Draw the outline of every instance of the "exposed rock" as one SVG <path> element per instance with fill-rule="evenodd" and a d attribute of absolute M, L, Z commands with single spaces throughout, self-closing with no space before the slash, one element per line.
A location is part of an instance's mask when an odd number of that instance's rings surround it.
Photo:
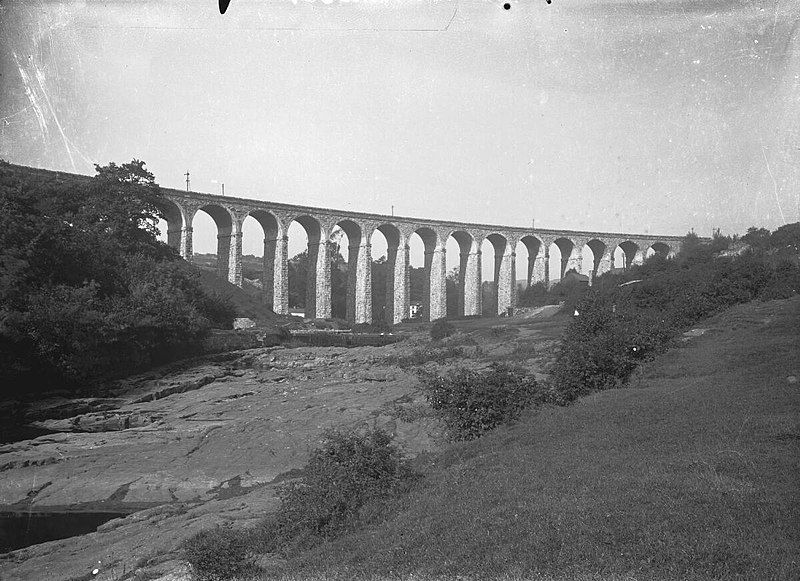
<path fill-rule="evenodd" d="M 384 427 L 409 456 L 435 449 L 442 440 L 442 431 L 419 389 L 414 371 L 383 363 L 430 347 L 426 331 L 402 343 L 381 347 L 271 347 L 215 356 L 193 366 L 176 365 L 167 373 L 154 372 L 120 382 L 109 398 L 56 399 L 39 406 L 33 415 L 40 425 L 62 432 L 0 446 L 0 510 L 50 510 L 73 508 L 132 513 L 105 523 L 94 533 L 21 549 L 0 557 L 0 579 L 59 581 L 80 578 L 114 581 L 133 577 L 175 581 L 189 578 L 176 549 L 186 537 L 219 523 L 253 524 L 279 505 L 275 487 L 289 478 L 296 477 L 326 428 Z M 537 362 L 554 340 L 531 329 L 496 332 L 480 328 L 459 340 L 472 342 L 460 358 L 445 362 L 449 365 L 486 366 L 479 354 L 497 348 L 508 349 L 509 338 L 519 341 L 524 336 L 536 341 Z"/>
<path fill-rule="evenodd" d="M 439 425 L 431 418 L 405 425 L 379 410 L 387 403 L 416 391 L 415 376 L 365 363 L 383 348 L 330 348 L 260 349 L 245 353 L 230 364 L 208 364 L 158 377 L 150 377 L 126 384 L 129 391 L 112 400 L 79 401 L 72 409 L 81 411 L 73 416 L 39 420 L 38 425 L 62 432 L 0 447 L 0 504 L 4 509 L 55 510 L 66 507 L 134 513 L 105 523 L 96 533 L 47 543 L 12 552 L 0 562 L 0 578 L 64 580 L 84 576 L 99 567 L 98 579 L 117 579 L 157 557 L 169 555 L 183 538 L 219 522 L 253 523 L 278 505 L 275 486 L 306 463 L 308 451 L 316 446 L 323 431 L 329 427 L 379 425 L 396 434 L 400 445 L 411 455 L 436 447 Z M 344 380 L 332 369 L 352 368 L 352 380 Z M 365 381 L 380 382 L 381 388 L 361 389 Z M 59 413 L 68 408 L 65 401 L 48 408 Z M 98 405 L 116 408 L 98 411 Z"/>

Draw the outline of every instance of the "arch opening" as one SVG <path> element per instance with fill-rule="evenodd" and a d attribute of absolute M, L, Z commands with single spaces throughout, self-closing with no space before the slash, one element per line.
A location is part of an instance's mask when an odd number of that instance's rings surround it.
<path fill-rule="evenodd" d="M 525 273 L 524 284 L 525 288 L 529 288 L 533 285 L 541 282 L 545 282 L 546 277 L 544 259 L 544 247 L 542 241 L 535 236 L 527 235 L 522 237 L 517 245 L 518 250 L 521 244 L 524 249 L 525 261 L 520 261 L 520 251 L 517 252 L 517 257 L 518 273 Z"/>
<path fill-rule="evenodd" d="M 419 318 L 423 320 L 431 320 L 431 314 L 438 315 L 434 301 L 440 298 L 436 292 L 432 292 L 432 278 L 439 268 L 433 269 L 438 242 L 438 237 L 435 231 L 429 228 L 423 227 L 414 231 L 409 239 L 409 251 L 411 268 L 409 268 L 410 288 L 410 311 L 408 317 L 413 318 Z M 441 289 L 436 289 L 434 284 L 433 291 L 441 291 Z M 420 263 L 422 266 L 413 266 Z"/>
<path fill-rule="evenodd" d="M 648 258 L 653 255 L 657 254 L 665 258 L 669 256 L 671 249 L 669 245 L 663 242 L 655 242 L 647 249 L 647 253 L 646 257 Z"/>
<path fill-rule="evenodd" d="M 621 268 L 628 269 L 635 263 L 640 246 L 629 240 L 619 243 L 618 247 L 622 252 L 622 261 Z"/>
<path fill-rule="evenodd" d="M 448 318 L 459 318 L 469 315 L 480 314 L 476 304 L 480 282 L 479 260 L 473 238 L 470 234 L 464 231 L 454 231 L 448 235 L 446 245 L 446 312 Z"/>
<path fill-rule="evenodd" d="M 589 278 L 589 284 L 592 285 L 596 277 L 607 269 L 601 266 L 606 250 L 606 244 L 600 240 L 596 239 L 592 239 L 585 244 L 582 251 L 582 263 L 584 267 L 585 273 Z"/>
<path fill-rule="evenodd" d="M 368 247 L 362 247 L 362 234 L 361 227 L 352 220 L 346 219 L 340 221 L 333 227 L 329 238 L 330 246 L 331 317 L 344 319 L 351 323 L 364 322 L 371 317 L 371 307 L 369 317 L 365 317 L 366 309 L 366 297 L 362 291 L 366 288 L 363 277 L 367 276 L 366 267 L 370 266 L 367 261 L 371 262 Z"/>
<path fill-rule="evenodd" d="M 569 269 L 575 268 L 575 260 L 571 265 L 571 260 L 575 246 L 574 241 L 562 237 L 553 241 L 550 246 L 550 283 L 552 284 L 560 281 Z M 575 269 L 580 272 L 580 266 Z"/>
<path fill-rule="evenodd" d="M 483 260 L 484 281 L 482 285 L 482 314 L 488 316 L 497 316 L 501 311 L 505 311 L 511 304 L 510 288 L 506 288 L 510 281 L 505 280 L 508 276 L 508 271 L 513 271 L 512 265 L 504 262 L 516 259 L 512 256 L 506 257 L 508 242 L 505 237 L 497 233 L 491 233 L 482 241 L 481 248 Z M 503 281 L 500 279 L 504 274 Z"/>
<path fill-rule="evenodd" d="M 372 321 L 387 324 L 397 323 L 408 316 L 407 274 L 408 270 L 408 255 L 405 246 L 400 250 L 400 231 L 392 224 L 386 223 L 378 226 L 372 233 L 370 239 L 372 250 Z"/>
<path fill-rule="evenodd" d="M 289 258 L 287 265 L 287 281 L 288 309 L 290 313 L 307 318 L 324 318 L 330 315 L 330 270 L 326 247 L 321 254 L 319 249 L 328 245 L 322 243 L 322 227 L 316 219 L 306 214 L 294 218 L 287 229 L 287 245 Z"/>
<path fill-rule="evenodd" d="M 280 227 L 277 218 L 272 214 L 263 210 L 253 210 L 242 220 L 242 276 L 243 288 L 258 289 L 261 298 L 265 304 L 277 312 L 281 311 L 280 307 L 274 304 L 275 294 L 275 275 L 276 267 L 281 268 L 281 264 L 276 264 L 276 256 L 280 235 Z"/>
<path fill-rule="evenodd" d="M 207 204 L 198 209 L 192 219 L 193 245 L 192 262 L 201 268 L 207 270 L 214 270 L 220 278 L 229 279 L 229 267 L 231 255 L 231 237 L 233 229 L 233 218 L 227 208 L 214 204 Z M 216 232 L 216 242 L 214 236 L 212 232 Z"/>
<path fill-rule="evenodd" d="M 156 225 L 159 233 L 157 238 L 180 252 L 182 251 L 182 242 L 184 234 L 184 220 L 182 211 L 178 204 L 168 199 L 164 198 L 162 202 L 157 206 L 162 215 L 157 221 Z M 185 256 L 185 248 L 181 254 Z"/>

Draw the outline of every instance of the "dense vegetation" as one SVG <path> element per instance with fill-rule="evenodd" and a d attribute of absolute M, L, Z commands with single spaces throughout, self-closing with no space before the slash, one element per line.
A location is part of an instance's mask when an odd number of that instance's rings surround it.
<path fill-rule="evenodd" d="M 711 241 L 703 241 L 693 234 L 687 235 L 677 256 L 673 260 L 657 255 L 623 273 L 603 275 L 577 304 L 578 315 L 573 318 L 564 335 L 553 371 L 554 387 L 568 402 L 586 393 L 621 386 L 641 361 L 666 350 L 677 334 L 702 319 L 733 305 L 755 299 L 785 298 L 800 291 L 800 222 L 783 226 L 772 233 L 763 229 L 751 228 L 741 241 L 716 234 Z"/>
<path fill-rule="evenodd" d="M 5 387 L 1 397 L 47 388 L 72 389 L 107 378 L 116 377 L 189 353 L 201 341 L 211 326 L 229 326 L 235 313 L 223 299 L 205 294 L 194 271 L 182 262 L 174 250 L 157 239 L 157 222 L 162 199 L 158 185 L 140 160 L 120 165 L 97 166 L 97 176 L 83 181 L 62 179 L 53 173 L 20 172 L 4 162 L 0 166 L 0 360 L 0 383 Z"/>

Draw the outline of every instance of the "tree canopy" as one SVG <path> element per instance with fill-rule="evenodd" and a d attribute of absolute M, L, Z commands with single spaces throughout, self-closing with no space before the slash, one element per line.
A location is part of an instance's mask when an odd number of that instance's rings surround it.
<path fill-rule="evenodd" d="M 0 367 L 1 381 L 10 391 L 35 388 L 46 380 L 51 387 L 69 387 L 125 374 L 185 353 L 199 342 L 212 324 L 230 324 L 233 308 L 203 291 L 196 274 L 171 248 L 157 239 L 162 195 L 154 179 L 141 160 L 119 165 L 97 166 L 97 176 L 82 181 L 51 172 L 25 171 L 0 161 Z"/>

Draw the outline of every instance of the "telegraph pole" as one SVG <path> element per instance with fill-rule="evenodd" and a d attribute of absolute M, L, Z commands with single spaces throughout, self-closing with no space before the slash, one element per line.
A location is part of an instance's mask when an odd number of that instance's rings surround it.
<path fill-rule="evenodd" d="M 184 175 L 186 176 L 186 190 L 188 193 L 190 186 L 190 174 L 188 170 L 187 171 Z"/>

